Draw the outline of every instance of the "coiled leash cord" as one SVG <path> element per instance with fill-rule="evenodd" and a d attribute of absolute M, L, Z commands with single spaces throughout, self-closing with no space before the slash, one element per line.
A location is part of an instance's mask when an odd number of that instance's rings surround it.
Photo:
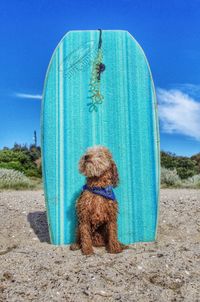
<path fill-rule="evenodd" d="M 99 37 L 98 50 L 96 58 L 94 60 L 92 68 L 92 73 L 90 82 L 89 86 L 90 88 L 89 92 L 91 93 L 91 96 L 88 97 L 91 99 L 91 103 L 88 103 L 89 109 L 90 112 L 98 110 L 97 105 L 102 104 L 104 98 L 102 94 L 101 93 L 100 88 L 101 74 L 104 72 L 105 68 L 105 64 L 103 64 L 103 60 L 102 41 L 102 31 L 101 29 L 97 29 L 99 30 Z"/>

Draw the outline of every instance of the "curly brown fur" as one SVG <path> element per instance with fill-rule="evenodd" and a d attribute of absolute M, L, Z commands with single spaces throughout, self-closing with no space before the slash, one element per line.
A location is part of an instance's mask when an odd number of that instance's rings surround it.
<path fill-rule="evenodd" d="M 118 204 L 116 200 L 114 201 L 93 193 L 89 191 L 85 190 L 81 194 L 76 204 L 76 207 L 78 219 L 78 226 L 76 236 L 76 243 L 70 246 L 71 250 L 76 250 L 81 248 L 83 254 L 88 255 L 93 253 L 93 246 L 97 247 L 106 246 L 109 253 L 117 253 L 122 252 L 123 249 L 128 247 L 118 241 L 117 234 L 117 224 Z M 91 187 L 97 186 L 98 187 L 105 187 L 109 185 L 116 187 L 119 181 L 118 173 L 116 165 L 109 150 L 102 146 L 95 146 L 90 148 L 89 148 L 79 161 L 79 171 L 86 176 L 87 185 Z"/>

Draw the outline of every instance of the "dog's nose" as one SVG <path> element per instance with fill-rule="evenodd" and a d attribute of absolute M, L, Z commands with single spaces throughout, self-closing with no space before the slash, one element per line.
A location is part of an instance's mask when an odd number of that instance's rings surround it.
<path fill-rule="evenodd" d="M 88 160 L 90 156 L 89 155 L 85 155 L 85 160 Z"/>

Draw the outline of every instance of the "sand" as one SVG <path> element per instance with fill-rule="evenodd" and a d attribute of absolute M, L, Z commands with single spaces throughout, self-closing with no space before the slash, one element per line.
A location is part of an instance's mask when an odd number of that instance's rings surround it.
<path fill-rule="evenodd" d="M 166 189 L 161 191 L 160 214 L 157 242 L 131 244 L 129 249 L 120 254 L 114 255 L 106 253 L 104 248 L 95 248 L 95 255 L 89 256 L 83 256 L 80 251 L 70 251 L 68 246 L 61 246 L 57 247 L 49 244 L 49 242 L 44 204 L 44 196 L 42 191 L 6 191 L 0 192 L 0 297 L 0 301 L 69 301 L 78 302 L 93 301 L 97 302 L 104 301 L 135 301 L 140 302 L 153 301 L 186 301 L 191 302 L 200 300 L 200 190 L 176 190 Z"/>

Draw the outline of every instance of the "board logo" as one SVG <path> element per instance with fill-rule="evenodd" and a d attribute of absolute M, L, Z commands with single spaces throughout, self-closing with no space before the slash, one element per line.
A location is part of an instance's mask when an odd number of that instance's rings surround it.
<path fill-rule="evenodd" d="M 80 71 L 84 71 L 86 69 L 90 66 L 91 66 L 93 60 L 97 54 L 98 50 L 97 46 L 95 42 L 96 41 L 91 41 L 84 43 L 81 45 L 76 49 L 70 52 L 63 60 L 60 64 L 59 66 L 59 70 L 63 75 L 69 79 L 73 77 L 76 73 Z"/>
<path fill-rule="evenodd" d="M 102 104 L 104 97 L 101 93 L 100 87 L 101 75 L 105 70 L 105 64 L 103 64 L 103 58 L 102 35 L 102 30 L 99 29 L 99 37 L 98 46 L 95 40 L 87 42 L 83 44 L 79 47 L 68 54 L 59 65 L 59 70 L 66 78 L 70 79 L 78 72 L 86 70 L 88 66 L 92 66 L 91 77 L 89 85 L 89 94 L 88 98 L 92 101 L 90 103 L 86 103 L 89 109 L 89 112 L 98 111 L 98 105 Z"/>

